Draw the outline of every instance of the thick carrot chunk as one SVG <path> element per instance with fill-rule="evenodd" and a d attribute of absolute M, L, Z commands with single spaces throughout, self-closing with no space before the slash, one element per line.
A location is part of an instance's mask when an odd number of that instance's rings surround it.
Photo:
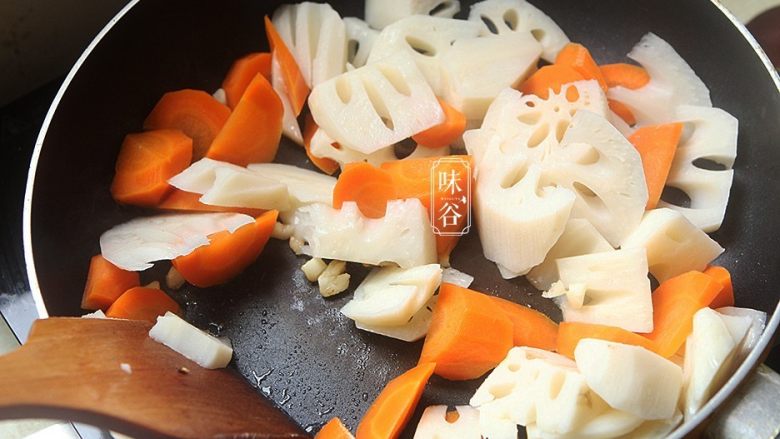
<path fill-rule="evenodd" d="M 461 137 L 466 127 L 466 116 L 439 98 L 439 102 L 443 110 L 445 117 L 443 122 L 428 129 L 412 136 L 413 140 L 422 146 L 432 148 L 439 148 L 447 146 L 454 142 Z"/>
<path fill-rule="evenodd" d="M 624 121 L 630 126 L 634 126 L 636 123 L 636 119 L 633 113 L 630 108 L 621 102 L 613 99 L 608 99 L 608 103 L 610 110 L 616 114 Z"/>
<path fill-rule="evenodd" d="M 643 347 L 656 353 L 657 349 L 653 342 L 647 338 L 621 328 L 603 325 L 577 322 L 562 322 L 558 328 L 557 349 L 558 353 L 573 359 L 574 357 L 574 351 L 579 341 L 585 338 L 592 338 L 639 346 Z"/>
<path fill-rule="evenodd" d="M 719 266 L 710 266 L 703 272 L 715 279 L 723 288 L 716 298 L 712 302 L 709 306 L 715 309 L 728 306 L 734 306 L 735 302 L 731 277 L 730 273 L 726 268 Z"/>
<path fill-rule="evenodd" d="M 638 129 L 627 139 L 632 143 L 639 153 L 641 158 L 646 182 L 648 189 L 648 198 L 646 209 L 652 209 L 657 206 L 664 188 L 684 126 L 680 123 L 671 123 L 662 125 L 646 126 Z"/>
<path fill-rule="evenodd" d="M 246 89 L 256 75 L 261 73 L 270 83 L 271 79 L 271 67 L 272 57 L 270 53 L 264 52 L 258 52 L 256 53 L 251 53 L 235 61 L 231 67 L 222 84 L 222 88 L 225 92 L 227 104 L 231 109 L 235 108 Z"/>
<path fill-rule="evenodd" d="M 583 80 L 583 75 L 569 66 L 553 64 L 541 68 L 523 82 L 519 89 L 524 94 L 533 94 L 543 99 L 547 99 L 550 91 L 556 93 L 560 93 L 561 87 L 565 84 Z M 572 96 L 576 100 L 579 96 Z"/>
<path fill-rule="evenodd" d="M 616 63 L 599 66 L 608 87 L 614 87 L 619 86 L 630 89 L 637 89 L 643 87 L 650 81 L 650 76 L 644 68 L 635 65 L 623 63 Z"/>
<path fill-rule="evenodd" d="M 286 91 L 290 99 L 295 116 L 300 115 L 310 90 L 309 89 L 302 75 L 299 67 L 294 57 L 273 25 L 270 19 L 267 16 L 264 18 L 266 34 L 271 48 L 276 55 L 281 68 Z"/>
<path fill-rule="evenodd" d="M 583 76 L 587 80 L 596 80 L 605 92 L 607 89 L 607 84 L 601 70 L 592 57 L 588 49 L 580 44 L 574 43 L 569 43 L 560 51 L 556 58 L 555 65 L 567 66 L 573 69 Z"/>
<path fill-rule="evenodd" d="M 318 127 L 310 113 L 306 115 L 303 135 L 304 145 L 306 152 L 308 158 L 315 166 L 326 174 L 331 175 L 339 169 L 339 164 L 334 160 L 327 158 L 322 158 L 314 156 L 311 152 L 311 141 Z"/>
<path fill-rule="evenodd" d="M 497 297 L 490 296 L 494 302 L 506 313 L 513 325 L 513 342 L 514 346 L 528 346 L 553 351 L 556 349 L 556 342 L 558 335 L 558 325 L 545 315 L 540 312 L 517 303 Z"/>
<path fill-rule="evenodd" d="M 115 300 L 124 292 L 129 289 L 140 285 L 139 272 L 128 271 L 118 268 L 100 255 L 96 255 L 91 258 L 87 280 L 82 300 L 81 307 L 88 310 L 107 310 Z"/>
<path fill-rule="evenodd" d="M 344 425 L 338 417 L 334 417 L 320 429 L 320 431 L 315 435 L 314 439 L 354 439 L 354 437 Z"/>
<path fill-rule="evenodd" d="M 169 311 L 177 314 L 181 314 L 181 309 L 177 303 L 160 289 L 141 287 L 135 287 L 126 291 L 110 306 L 106 312 L 106 316 L 112 318 L 139 320 L 144 320 L 152 322 L 156 322 L 157 317 L 163 315 Z"/>

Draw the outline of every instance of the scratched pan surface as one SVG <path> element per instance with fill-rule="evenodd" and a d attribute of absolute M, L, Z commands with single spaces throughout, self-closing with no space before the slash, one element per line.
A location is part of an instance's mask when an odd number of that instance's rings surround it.
<path fill-rule="evenodd" d="M 50 315 L 77 315 L 89 258 L 99 252 L 99 234 L 114 225 L 150 211 L 115 205 L 108 191 L 118 150 L 124 135 L 139 130 L 145 116 L 164 92 L 184 88 L 216 90 L 233 60 L 249 52 L 267 49 L 261 17 L 273 12 L 279 1 L 235 1 L 143 0 L 128 11 L 91 52 L 66 88 L 48 127 L 35 174 L 29 228 L 38 286 Z M 724 108 L 740 119 L 740 147 L 728 216 L 715 238 L 728 249 L 720 261 L 733 271 L 738 304 L 772 312 L 778 300 L 776 286 L 780 284 L 780 255 L 775 228 L 780 218 L 780 148 L 780 100 L 777 89 L 755 52 L 724 15 L 707 0 L 673 1 L 547 0 L 542 7 L 572 38 L 591 48 L 598 62 L 617 62 L 645 32 L 653 31 L 671 43 L 710 87 L 715 106 Z M 233 366 L 305 428 L 315 429 L 334 415 L 342 418 L 352 429 L 387 380 L 415 364 L 422 342 L 410 344 L 358 331 L 338 310 L 351 296 L 349 292 L 324 301 L 298 270 L 305 258 L 295 257 L 284 242 L 272 241 L 257 262 L 231 283 L 205 290 L 187 287 L 171 294 L 184 305 L 189 321 L 232 339 L 235 350 Z M 452 265 L 477 277 L 473 288 L 528 304 L 559 320 L 559 310 L 522 280 L 503 281 L 494 266 L 483 259 L 477 237 L 472 234 L 456 248 Z M 434 377 L 420 404 L 465 404 L 478 382 L 451 383 Z M 280 148 L 278 161 L 312 168 L 300 148 L 287 141 Z M 343 16 L 362 16 L 362 2 L 333 2 Z M 145 280 L 161 279 L 169 265 L 160 264 L 144 276 Z M 353 268 L 353 288 L 366 273 Z"/>

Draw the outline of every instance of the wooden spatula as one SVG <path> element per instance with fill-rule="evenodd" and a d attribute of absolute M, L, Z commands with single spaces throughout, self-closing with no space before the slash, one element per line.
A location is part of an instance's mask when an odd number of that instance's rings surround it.
<path fill-rule="evenodd" d="M 55 418 L 87 423 L 140 438 L 165 437 L 204 438 L 298 438 L 309 437 L 299 427 L 255 391 L 237 374 L 230 370 L 207 370 L 147 336 L 152 324 L 146 322 L 102 319 L 50 318 L 34 322 L 26 345 L 0 358 L 0 419 L 25 418 Z"/>

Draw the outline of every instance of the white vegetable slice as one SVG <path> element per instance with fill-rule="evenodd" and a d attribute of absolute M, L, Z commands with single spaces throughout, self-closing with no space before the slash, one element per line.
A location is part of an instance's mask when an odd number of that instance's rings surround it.
<path fill-rule="evenodd" d="M 317 157 L 331 159 L 337 162 L 342 169 L 347 163 L 362 162 L 366 162 L 378 167 L 382 163 L 396 159 L 393 146 L 382 148 L 370 154 L 365 154 L 340 145 L 323 130 L 318 128 L 312 137 L 310 145 L 310 150 L 313 155 Z"/>
<path fill-rule="evenodd" d="M 482 434 L 490 438 L 516 438 L 516 425 L 535 425 L 543 431 L 558 434 L 573 432 L 607 409 L 606 403 L 595 393 L 591 391 L 574 362 L 558 354 L 527 347 L 515 347 L 510 350 L 506 358 L 496 367 L 479 387 L 470 401 L 470 405 L 479 409 Z"/>
<path fill-rule="evenodd" d="M 479 423 L 479 412 L 475 409 L 469 406 L 456 406 L 458 417 L 453 423 L 445 419 L 449 408 L 445 405 L 427 406 L 422 415 L 418 424 L 414 435 L 414 439 L 481 439 Z"/>
<path fill-rule="evenodd" d="M 605 252 L 612 250 L 612 246 L 603 237 L 588 220 L 580 218 L 572 218 L 567 223 L 561 236 L 547 254 L 543 262 L 531 270 L 526 277 L 533 286 L 542 291 L 549 290 L 553 283 L 559 280 L 556 259 L 587 254 Z"/>
<path fill-rule="evenodd" d="M 369 54 L 371 51 L 375 40 L 379 33 L 377 30 L 370 28 L 366 22 L 356 17 L 345 17 L 343 20 L 345 25 L 347 42 L 347 62 L 354 67 L 361 67 L 366 64 Z"/>
<path fill-rule="evenodd" d="M 732 166 L 736 157 L 737 148 L 738 120 L 722 109 L 690 106 L 682 106 L 677 109 L 677 120 L 693 125 L 693 134 L 677 148 L 666 184 L 679 189 L 686 193 L 690 199 L 690 207 L 676 206 L 662 200 L 658 207 L 667 207 L 679 211 L 693 223 L 706 232 L 712 232 L 720 228 L 725 214 L 733 178 Z M 721 165 L 725 168 L 721 170 L 704 169 L 693 164 L 700 159 L 708 159 Z"/>
<path fill-rule="evenodd" d="M 319 203 L 297 209 L 293 222 L 296 229 L 294 236 L 306 242 L 303 252 L 311 256 L 374 265 L 396 264 L 402 268 L 407 268 L 434 263 L 436 259 L 436 245 L 427 212 L 418 199 L 390 200 L 384 217 L 377 219 L 364 218 L 354 202 L 345 202 L 339 211 Z"/>
<path fill-rule="evenodd" d="M 411 58 L 423 74 L 436 95 L 442 95 L 444 90 L 444 84 L 442 76 L 442 69 L 446 63 L 443 58 L 445 53 L 455 41 L 465 38 L 473 38 L 478 36 L 480 28 L 477 24 L 469 21 L 435 17 L 424 15 L 413 15 L 402 19 L 388 26 L 377 36 L 368 59 L 367 63 L 373 63 L 398 54 L 405 54 Z"/>
<path fill-rule="evenodd" d="M 336 182 L 336 178 L 322 173 L 290 165 L 277 163 L 249 164 L 248 169 L 263 177 L 276 181 L 287 186 L 291 204 L 295 207 L 316 203 L 320 203 L 328 205 L 332 204 L 332 195 Z"/>
<path fill-rule="evenodd" d="M 342 146 L 366 154 L 370 154 L 400 141 L 443 121 L 444 115 L 435 95 L 412 59 L 408 55 L 399 54 L 340 75 L 314 87 L 308 101 L 312 115 L 317 125 Z"/>
<path fill-rule="evenodd" d="M 649 72 L 651 81 L 643 87 L 635 90 L 619 87 L 609 89 L 608 96 L 623 103 L 631 109 L 639 125 L 666 123 L 675 119 L 675 109 L 680 105 L 690 105 L 712 107 L 709 91 L 702 81 L 680 55 L 664 40 L 652 33 L 648 33 L 639 41 L 627 56 L 639 63 Z"/>
<path fill-rule="evenodd" d="M 233 350 L 230 345 L 199 329 L 169 311 L 163 316 L 159 316 L 156 323 L 149 332 L 149 336 L 156 341 L 165 345 L 203 367 L 209 369 L 213 369 L 226 367 L 232 358 Z"/>
<path fill-rule="evenodd" d="M 565 300 L 560 303 L 565 321 L 571 321 L 607 325 L 620 327 L 629 331 L 646 333 L 653 331 L 653 312 L 650 285 L 648 277 L 647 260 L 644 249 L 624 249 L 558 259 L 557 266 L 561 281 L 567 286 L 574 284 L 584 284 L 587 288 L 584 306 L 577 309 L 569 306 Z"/>
<path fill-rule="evenodd" d="M 661 439 L 665 438 L 682 422 L 683 418 L 682 413 L 678 410 L 670 419 L 646 421 L 630 433 L 620 437 L 620 439 Z"/>
<path fill-rule="evenodd" d="M 389 326 L 365 324 L 357 321 L 355 322 L 356 328 L 381 335 L 409 342 L 420 340 L 426 335 L 430 326 L 433 310 L 438 299 L 438 295 L 435 295 L 419 310 L 412 317 L 407 324 L 396 326 Z"/>
<path fill-rule="evenodd" d="M 323 3 L 304 2 L 296 4 L 286 4 L 279 7 L 275 12 L 272 20 L 280 35 L 294 56 L 307 86 L 312 87 L 344 72 L 346 61 L 346 33 L 345 26 L 339 15 L 330 5 Z"/>
<path fill-rule="evenodd" d="M 685 366 L 685 378 L 684 416 L 687 419 L 697 413 L 709 399 L 729 377 L 736 364 L 736 358 L 739 354 L 741 344 L 747 335 L 752 323 L 750 317 L 725 316 L 707 307 L 698 310 L 693 319 L 693 330 L 686 343 Z M 724 318 L 741 320 L 741 322 L 733 321 L 726 322 Z"/>
<path fill-rule="evenodd" d="M 400 326 L 409 322 L 413 315 L 417 313 L 433 295 L 441 282 L 441 268 L 438 263 L 404 269 L 392 267 L 375 268 L 356 289 L 353 299 L 341 308 L 342 314 L 355 321 L 370 325 L 391 326 Z"/>
<path fill-rule="evenodd" d="M 468 288 L 472 283 L 474 281 L 474 277 L 468 274 L 451 267 L 447 267 L 442 270 L 442 277 L 441 282 L 453 284 L 464 288 Z"/>
<path fill-rule="evenodd" d="M 188 254 L 197 248 L 209 243 L 208 236 L 226 230 L 231 233 L 242 226 L 254 222 L 254 218 L 248 215 L 233 213 L 201 213 L 199 214 L 176 214 L 137 218 L 114 227 L 101 235 L 100 242 L 102 256 L 113 264 L 122 269 L 132 271 L 140 271 L 152 267 L 151 261 L 170 260 Z"/>
<path fill-rule="evenodd" d="M 432 15 L 438 17 L 452 18 L 460 9 L 460 4 L 459 0 L 397 0 L 393 1 L 381 0 L 365 0 L 365 19 L 368 24 L 375 29 L 383 29 L 387 26 L 409 16 L 418 15 Z"/>
<path fill-rule="evenodd" d="M 643 419 L 664 419 L 672 417 L 676 410 L 683 383 L 683 373 L 679 366 L 660 356 L 642 347 L 595 339 L 583 339 L 578 343 L 574 354 L 578 369 L 591 389 L 607 402 L 611 407 L 627 412 Z"/>
<path fill-rule="evenodd" d="M 303 146 L 303 136 L 298 122 L 293 111 L 289 96 L 285 86 L 280 65 L 275 52 L 272 53 L 271 73 L 271 83 L 274 90 L 277 94 L 282 102 L 283 110 L 282 131 L 284 135 L 298 144 Z"/>
<path fill-rule="evenodd" d="M 530 32 L 543 48 L 542 58 L 550 63 L 554 62 L 558 53 L 569 41 L 568 37 L 556 23 L 547 15 L 529 3 L 524 0 L 486 0 L 474 4 L 470 9 L 469 20 L 479 23 L 482 27 L 481 35 L 497 34 L 501 35 L 514 32 Z"/>
<path fill-rule="evenodd" d="M 552 433 L 547 431 L 540 430 L 537 425 L 533 424 L 526 427 L 526 434 L 528 439 L 601 439 L 614 438 L 629 433 L 643 423 L 643 419 L 629 413 L 609 408 L 604 412 L 595 417 L 579 428 L 572 432 L 561 434 Z"/>
<path fill-rule="evenodd" d="M 224 168 L 235 170 L 239 172 L 245 170 L 245 168 L 229 163 L 215 160 L 208 158 L 202 158 L 192 164 L 183 171 L 169 179 L 168 183 L 177 188 L 184 191 L 202 194 L 208 191 L 213 186 L 216 179 L 216 170 Z"/>
<path fill-rule="evenodd" d="M 282 211 L 288 210 L 291 206 L 287 186 L 281 183 L 245 169 L 235 169 L 224 167 L 220 167 L 215 170 L 215 180 L 211 188 L 203 194 L 199 201 L 205 204 L 219 206 L 264 209 L 276 209 Z"/>
<path fill-rule="evenodd" d="M 639 226 L 623 241 L 622 248 L 644 248 L 647 253 L 649 270 L 658 281 L 662 282 L 679 274 L 692 270 L 703 271 L 709 263 L 724 251 L 719 244 L 685 218 L 681 213 L 667 208 L 660 208 L 646 212 Z"/>
<path fill-rule="evenodd" d="M 529 163 L 523 155 L 506 155 L 501 152 L 497 136 L 493 136 L 479 166 L 474 199 L 474 212 L 477 222 L 480 239 L 486 258 L 498 264 L 503 268 L 502 275 L 506 278 L 524 274 L 544 260 L 545 256 L 561 235 L 574 203 L 574 194 L 566 189 L 545 185 L 540 182 L 542 169 L 538 165 Z"/>
<path fill-rule="evenodd" d="M 746 356 L 756 345 L 766 325 L 766 313 L 764 312 L 748 308 L 730 307 L 723 307 L 716 310 L 716 311 L 725 316 L 748 317 L 751 319 L 751 326 L 741 348 L 740 357 Z"/>
<path fill-rule="evenodd" d="M 465 115 L 469 119 L 482 119 L 493 101 L 505 88 L 515 87 L 534 71 L 541 51 L 541 46 L 527 31 L 501 35 L 494 35 L 483 37 L 461 38 L 453 41 L 443 53 L 441 57 L 441 66 L 443 73 L 443 84 L 438 94 L 443 95 L 445 100 Z"/>

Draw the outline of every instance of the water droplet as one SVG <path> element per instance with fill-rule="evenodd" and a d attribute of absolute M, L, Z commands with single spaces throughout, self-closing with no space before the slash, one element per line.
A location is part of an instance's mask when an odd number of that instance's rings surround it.
<path fill-rule="evenodd" d="M 363 400 L 363 401 L 367 401 L 368 399 L 368 394 L 364 392 L 361 396 Z"/>

